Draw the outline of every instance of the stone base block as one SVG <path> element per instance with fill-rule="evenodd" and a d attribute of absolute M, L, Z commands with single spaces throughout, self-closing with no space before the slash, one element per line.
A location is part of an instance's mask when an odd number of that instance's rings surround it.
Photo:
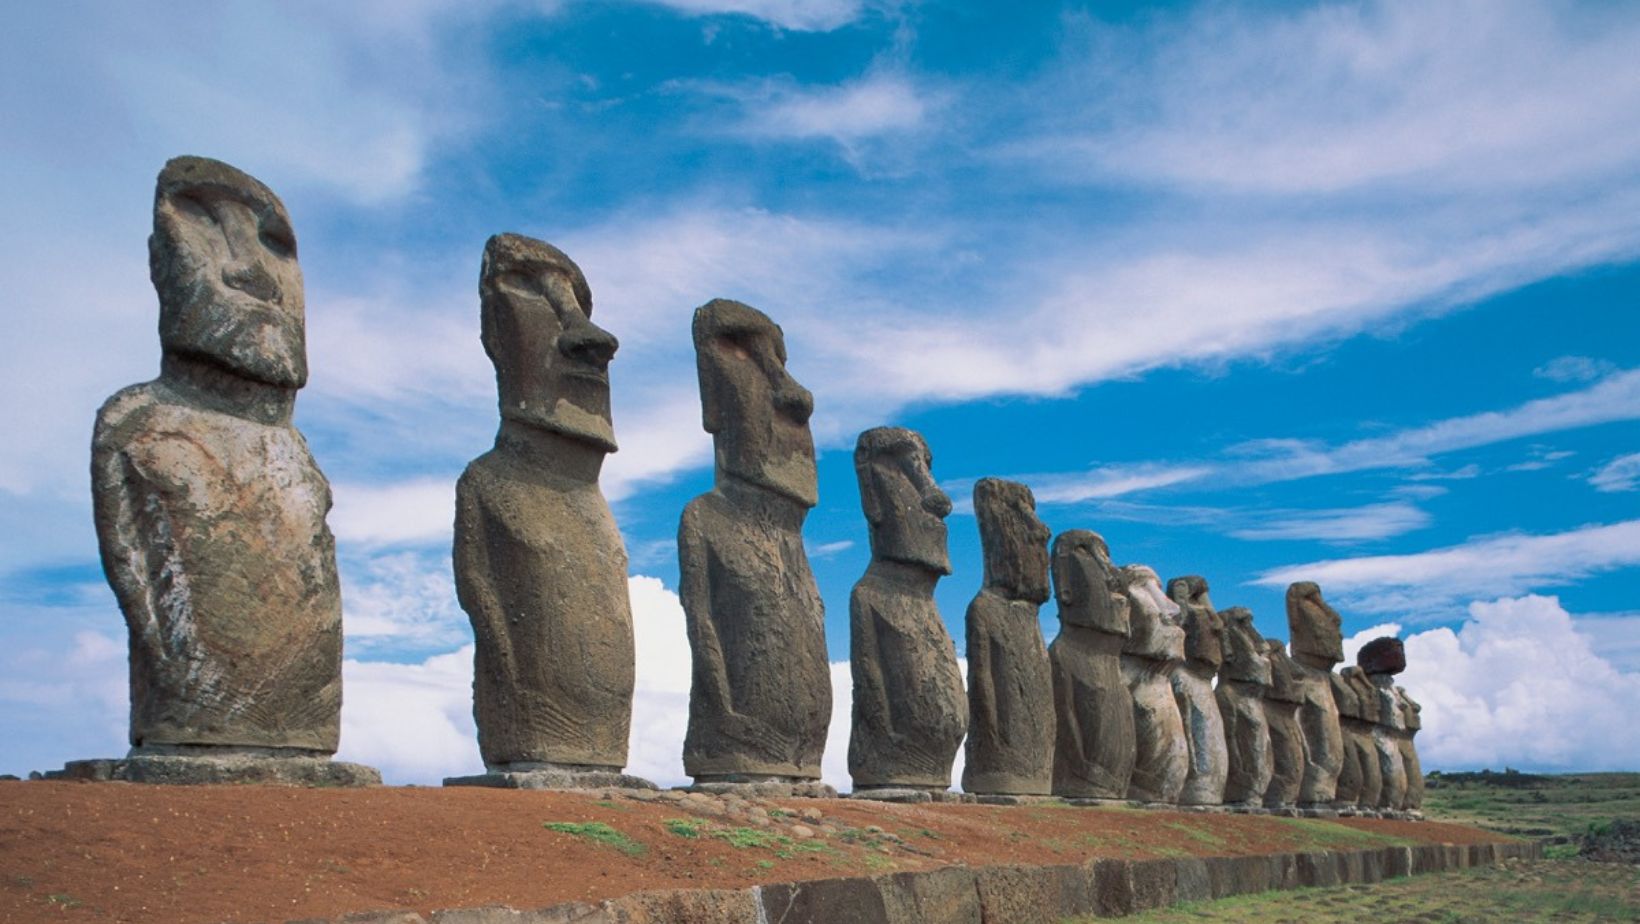
<path fill-rule="evenodd" d="M 1300 817 L 1311 818 L 1334 819 L 1340 816 L 1331 805 L 1299 805 L 1297 810 Z"/>
<path fill-rule="evenodd" d="M 818 780 L 798 780 L 773 778 L 751 779 L 741 780 L 697 780 L 693 785 L 682 788 L 688 792 L 695 792 L 713 795 L 736 795 L 745 798 L 802 798 L 835 799 L 840 797 L 836 789 Z"/>
<path fill-rule="evenodd" d="M 976 797 L 964 793 L 907 787 L 886 787 L 857 788 L 842 798 L 898 803 L 916 804 L 925 803 L 959 803 L 976 801 Z"/>
<path fill-rule="evenodd" d="M 1071 805 L 1081 807 L 1129 807 L 1133 804 L 1124 798 L 1065 797 L 1064 801 Z"/>
<path fill-rule="evenodd" d="M 1228 807 L 1222 804 L 1181 804 L 1175 807 L 1178 811 L 1185 812 L 1219 814 L 1229 811 Z"/>
<path fill-rule="evenodd" d="M 44 778 L 89 781 L 119 781 L 139 783 L 177 785 L 225 784 L 262 784 L 315 787 L 352 787 L 382 785 L 380 772 L 368 766 L 316 757 L 274 757 L 240 754 L 218 755 L 135 755 L 117 759 L 93 759 L 68 762 L 61 771 L 43 773 Z"/>
<path fill-rule="evenodd" d="M 444 778 L 443 786 L 472 786 L 511 789 L 570 790 L 600 790 L 605 789 L 656 790 L 657 786 L 651 782 L 641 778 L 606 769 L 574 769 L 554 767 L 522 770 L 499 770 L 477 775 Z"/>
<path fill-rule="evenodd" d="M 974 801 L 980 804 L 1017 806 L 1024 805 L 1038 805 L 1046 803 L 1055 803 L 1065 801 L 1058 797 L 1050 795 L 983 794 L 974 794 Z"/>

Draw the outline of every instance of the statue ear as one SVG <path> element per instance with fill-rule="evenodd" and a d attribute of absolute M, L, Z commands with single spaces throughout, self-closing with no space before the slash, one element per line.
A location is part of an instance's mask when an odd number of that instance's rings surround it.
<path fill-rule="evenodd" d="M 1051 556 L 1050 571 L 1056 599 L 1060 607 L 1071 607 L 1077 603 L 1079 597 L 1072 574 L 1074 570 L 1071 560 L 1073 556 L 1064 552 Z"/>
<path fill-rule="evenodd" d="M 711 435 L 719 432 L 722 422 L 721 402 L 718 397 L 719 387 L 723 378 L 709 354 L 710 346 L 699 348 L 697 356 L 697 367 L 702 411 L 703 429 Z"/>
<path fill-rule="evenodd" d="M 869 460 L 857 467 L 858 482 L 861 494 L 862 509 L 869 525 L 875 526 L 882 521 L 883 515 L 881 498 L 882 490 L 875 464 Z"/>

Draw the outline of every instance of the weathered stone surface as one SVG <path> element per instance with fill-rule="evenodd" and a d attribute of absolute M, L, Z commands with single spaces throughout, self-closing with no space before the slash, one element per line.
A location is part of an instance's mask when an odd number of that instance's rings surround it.
<path fill-rule="evenodd" d="M 766 885 L 759 890 L 759 920 L 796 922 L 845 921 L 866 924 L 888 924 L 891 920 L 884 889 L 874 879 L 863 877 L 848 877 Z"/>
<path fill-rule="evenodd" d="M 382 777 L 374 768 L 316 757 L 291 756 L 275 751 L 210 746 L 198 749 L 172 746 L 173 753 L 143 753 L 120 759 L 100 759 L 71 761 L 60 771 L 47 772 L 43 778 L 94 781 L 118 780 L 137 783 L 175 785 L 217 784 L 253 784 L 328 787 L 379 785 Z"/>
<path fill-rule="evenodd" d="M 951 501 L 932 480 L 930 450 L 921 435 L 907 429 L 883 427 L 865 431 L 858 439 L 854 458 L 864 512 L 870 528 L 872 562 L 852 593 L 850 602 L 852 698 L 852 720 L 847 763 L 856 788 L 891 787 L 949 788 L 955 755 L 966 731 L 966 697 L 954 647 L 932 595 L 939 578 L 950 573 L 944 518 L 951 512 Z"/>
<path fill-rule="evenodd" d="M 1168 583 L 1168 596 L 1179 606 L 1185 635 L 1184 660 L 1173 667 L 1170 678 L 1189 746 L 1189 771 L 1178 801 L 1185 805 L 1216 805 L 1222 803 L 1228 772 L 1228 756 L 1225 726 L 1214 694 L 1213 680 L 1222 662 L 1224 623 L 1209 598 L 1207 581 L 1198 575 L 1171 579 Z"/>
<path fill-rule="evenodd" d="M 715 779 L 697 782 L 686 788 L 691 792 L 711 795 L 736 796 L 743 798 L 801 798 L 832 799 L 839 798 L 837 791 L 829 785 L 814 779 L 796 779 L 785 776 L 766 776 L 725 774 Z"/>
<path fill-rule="evenodd" d="M 974 870 L 982 921 L 986 924 L 1056 924 L 1066 916 L 1061 904 L 1059 879 L 1066 867 L 1014 866 L 987 866 Z"/>
<path fill-rule="evenodd" d="M 1189 771 L 1189 749 L 1181 716 L 1169 679 L 1173 668 L 1184 656 L 1184 630 L 1179 624 L 1179 607 L 1164 593 L 1156 573 L 1146 566 L 1132 565 L 1122 568 L 1122 587 L 1129 604 L 1130 632 L 1121 651 L 1121 670 L 1133 699 L 1136 758 L 1128 793 L 1129 799 L 1157 803 L 1177 803 Z"/>
<path fill-rule="evenodd" d="M 269 749 L 270 756 L 323 757 L 337 749 L 341 695 L 341 610 L 334 542 L 324 518 L 331 505 L 331 490 L 291 419 L 296 392 L 307 382 L 302 279 L 288 213 L 265 185 L 225 163 L 193 156 L 169 161 L 158 177 L 149 249 L 151 276 L 159 297 L 162 362 L 158 379 L 117 392 L 98 413 L 92 444 L 93 507 L 103 566 L 130 630 L 131 754 L 164 753 L 167 746 Z"/>
<path fill-rule="evenodd" d="M 550 766 L 537 769 L 495 771 L 477 775 L 444 778 L 443 786 L 474 786 L 510 789 L 538 789 L 599 790 L 609 788 L 632 790 L 656 790 L 656 786 L 651 781 L 606 769 L 588 768 L 583 769 Z"/>
<path fill-rule="evenodd" d="M 591 293 L 578 266 L 549 243 L 504 233 L 486 242 L 480 279 L 482 343 L 496 370 L 501 422 L 493 449 L 471 462 L 457 484 L 453 558 L 457 595 L 473 626 L 475 640 L 474 711 L 482 759 L 491 772 L 554 771 L 617 774 L 625 764 L 634 682 L 634 645 L 623 542 L 597 481 L 604 459 L 615 447 L 609 411 L 608 365 L 618 347 L 615 338 L 591 322 Z M 469 776 L 452 781 L 478 785 L 517 785 L 513 777 L 488 782 Z M 551 785 L 554 774 L 538 772 L 529 788 Z"/>
<path fill-rule="evenodd" d="M 1423 803 L 1425 783 L 1414 739 L 1421 727 L 1421 705 L 1412 699 L 1402 687 L 1395 687 L 1401 706 L 1401 715 L 1406 734 L 1397 742 L 1407 780 L 1407 789 L 1401 807 L 1406 810 L 1414 812 L 1420 811 Z"/>
<path fill-rule="evenodd" d="M 1284 810 L 1293 808 L 1301 791 L 1307 759 L 1305 741 L 1298 717 L 1301 695 L 1296 666 L 1288 655 L 1284 645 L 1276 640 L 1266 640 L 1266 654 L 1271 670 L 1271 682 L 1266 691 L 1265 710 L 1270 739 L 1272 772 L 1270 782 L 1264 796 L 1264 804 L 1267 808 Z"/>
<path fill-rule="evenodd" d="M 1118 569 L 1112 564 L 1104 538 L 1089 530 L 1068 530 L 1053 540 L 1052 572 L 1061 628 L 1050 649 L 1057 733 L 1054 753 L 1053 794 L 1072 798 L 1125 800 L 1135 763 L 1134 709 L 1120 663 L 1121 646 L 1129 631 L 1129 608 Z"/>
<path fill-rule="evenodd" d="M 1292 660 L 1297 670 L 1300 698 L 1299 721 L 1305 740 L 1306 762 L 1299 800 L 1301 806 L 1323 808 L 1332 804 L 1344 759 L 1343 739 L 1330 679 L 1332 667 L 1343 660 L 1341 618 L 1322 598 L 1319 586 L 1311 582 L 1297 582 L 1289 586 L 1286 597 L 1287 614 L 1292 646 Z"/>
<path fill-rule="evenodd" d="M 1378 700 L 1375 689 L 1367 675 L 1358 667 L 1352 666 L 1344 669 L 1337 675 L 1349 695 L 1341 695 L 1335 681 L 1335 696 L 1340 706 L 1340 722 L 1347 754 L 1354 755 L 1348 760 L 1356 766 L 1359 775 L 1352 797 L 1352 804 L 1363 809 L 1371 809 L 1377 806 L 1382 786 L 1382 777 L 1372 736 L 1378 715 Z"/>
<path fill-rule="evenodd" d="M 747 924 L 758 920 L 759 909 L 756 895 L 748 890 L 680 890 L 638 892 L 605 902 L 603 907 L 613 924 Z"/>
<path fill-rule="evenodd" d="M 888 924 L 922 924 L 926 922 L 949 922 L 953 924 L 981 924 L 982 914 L 974 871 L 965 867 L 947 867 L 924 872 L 895 874 L 877 879 L 883 894 Z M 845 917 L 820 915 L 815 921 L 848 921 Z M 770 922 L 780 920 L 777 916 L 769 915 Z"/>
<path fill-rule="evenodd" d="M 817 497 L 813 442 L 808 425 L 813 397 L 786 372 L 783 331 L 761 312 L 737 302 L 717 299 L 696 310 L 693 326 L 705 426 L 714 439 L 716 485 L 686 506 L 679 525 L 680 589 L 693 659 L 689 722 L 684 749 L 685 770 L 700 783 L 746 775 L 817 779 L 831 711 L 831 690 L 823 621 L 823 607 L 802 543 L 801 526 Z"/>
<path fill-rule="evenodd" d="M 1331 689 L 1333 701 L 1338 712 L 1341 737 L 1340 741 L 1342 760 L 1332 803 L 1334 810 L 1347 811 L 1353 810 L 1359 798 L 1363 780 L 1363 771 L 1360 754 L 1355 747 L 1351 732 L 1348 727 L 1350 714 L 1359 712 L 1358 696 L 1339 673 L 1329 672 L 1327 678 Z"/>
<path fill-rule="evenodd" d="M 1215 697 L 1224 726 L 1227 752 L 1226 782 L 1223 799 L 1225 803 L 1244 808 L 1260 807 L 1274 771 L 1269 725 L 1266 715 L 1265 696 L 1271 682 L 1270 666 L 1263 639 L 1254 626 L 1251 611 L 1241 607 L 1232 607 L 1219 613 L 1225 624 L 1223 641 L 1224 659 L 1219 670 Z"/>
<path fill-rule="evenodd" d="M 1038 623 L 1038 608 L 1049 595 L 1048 528 L 1036 517 L 1034 497 L 1024 484 L 985 477 L 974 485 L 974 505 L 984 553 L 984 585 L 967 610 L 966 623 L 969 699 L 969 723 L 962 788 L 973 794 L 1045 795 L 1051 792 L 1055 727 L 1051 668 Z"/>
<path fill-rule="evenodd" d="M 1387 636 L 1374 639 L 1362 646 L 1357 655 L 1357 666 L 1369 674 L 1381 673 L 1386 674 L 1398 674 L 1404 671 L 1406 667 L 1404 644 L 1399 638 Z"/>

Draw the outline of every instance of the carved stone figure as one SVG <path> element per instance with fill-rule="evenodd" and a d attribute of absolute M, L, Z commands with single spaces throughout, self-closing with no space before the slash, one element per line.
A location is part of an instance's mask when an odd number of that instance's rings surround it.
<path fill-rule="evenodd" d="M 966 627 L 969 691 L 969 724 L 962 786 L 969 793 L 1000 795 L 1045 795 L 1051 792 L 1055 727 L 1051 669 L 1038 622 L 1038 610 L 1049 594 L 1048 528 L 1036 517 L 1034 497 L 1024 484 L 985 477 L 974 486 L 974 507 L 980 531 L 984 560 L 984 585 L 967 610 Z"/>
<path fill-rule="evenodd" d="M 1355 665 L 1343 669 L 1337 676 L 1349 695 L 1335 695 L 1340 706 L 1340 719 L 1346 752 L 1354 755 L 1348 760 L 1358 768 L 1359 778 L 1352 795 L 1351 804 L 1361 810 L 1369 812 L 1376 807 L 1382 787 L 1382 776 L 1372 735 L 1378 718 L 1378 698 L 1374 687 L 1365 672 Z M 1342 772 L 1339 799 L 1343 798 L 1343 776 Z"/>
<path fill-rule="evenodd" d="M 1402 719 L 1406 736 L 1398 740 L 1398 748 L 1401 754 L 1407 782 L 1406 794 L 1402 803 L 1402 808 L 1412 813 L 1420 813 L 1424 798 L 1425 782 L 1417 752 L 1414 739 L 1421 727 L 1421 705 L 1412 699 L 1403 688 L 1397 686 L 1395 690 L 1402 704 Z"/>
<path fill-rule="evenodd" d="M 1121 672 L 1120 657 L 1123 642 L 1129 632 L 1129 604 L 1118 569 L 1112 564 L 1104 538 L 1090 530 L 1074 529 L 1059 534 L 1052 546 L 1052 575 L 1061 628 L 1050 649 L 1057 731 L 1054 751 L 1053 794 L 1069 798 L 1125 800 L 1136 760 L 1133 700 Z"/>
<path fill-rule="evenodd" d="M 1276 640 L 1266 640 L 1266 653 L 1271 670 L 1271 683 L 1266 692 L 1265 705 L 1271 745 L 1272 775 L 1263 800 L 1266 808 L 1284 811 L 1294 810 L 1300 794 L 1308 759 L 1305 741 L 1298 715 L 1303 694 L 1297 666 L 1288 654 L 1284 645 Z"/>
<path fill-rule="evenodd" d="M 1222 803 L 1228 770 L 1228 757 L 1225 729 L 1213 688 L 1213 679 L 1222 663 L 1223 621 L 1208 598 L 1208 583 L 1200 575 L 1170 579 L 1167 594 L 1180 607 L 1185 635 L 1184 660 L 1175 666 L 1171 674 L 1171 682 L 1188 741 L 1190 758 L 1188 777 L 1178 800 L 1184 805 L 1214 805 Z"/>
<path fill-rule="evenodd" d="M 1189 773 L 1189 747 L 1179 707 L 1173 693 L 1170 678 L 1176 664 L 1183 659 L 1185 631 L 1179 624 L 1179 608 L 1162 590 L 1160 579 L 1152 569 L 1138 564 L 1122 568 L 1123 593 L 1129 601 L 1130 631 L 1122 650 L 1121 669 L 1133 699 L 1136 751 L 1135 766 L 1128 793 L 1130 799 L 1153 803 L 1177 803 Z"/>
<path fill-rule="evenodd" d="M 1297 668 L 1301 695 L 1300 722 L 1306 745 L 1306 767 L 1298 803 L 1303 808 L 1321 811 L 1330 810 L 1344 760 L 1343 739 L 1330 679 L 1332 667 L 1343 660 L 1341 618 L 1322 598 L 1320 588 L 1312 582 L 1299 582 L 1289 585 L 1286 602 L 1293 661 Z"/>
<path fill-rule="evenodd" d="M 1220 612 L 1224 625 L 1223 662 L 1220 666 L 1215 696 L 1224 725 L 1227 748 L 1227 773 L 1223 799 L 1226 804 L 1243 808 L 1261 807 L 1274 771 L 1270 732 L 1265 698 L 1272 681 L 1270 664 L 1263 639 L 1254 626 L 1252 613 L 1244 607 L 1232 607 Z"/>
<path fill-rule="evenodd" d="M 719 298 L 696 310 L 693 325 L 705 429 L 714 437 L 716 486 L 687 504 L 679 525 L 680 591 L 694 661 L 689 721 L 684 748 L 684 769 L 699 784 L 796 783 L 818 779 L 831 709 L 831 691 L 821 601 L 802 543 L 801 526 L 817 498 L 813 441 L 808 424 L 813 397 L 787 373 L 783 331 L 764 314 L 744 304 Z"/>
<path fill-rule="evenodd" d="M 872 561 L 850 596 L 852 700 L 852 725 L 847 758 L 856 796 L 910 790 L 944 791 L 950 786 L 952 765 L 966 729 L 965 693 L 952 640 L 932 596 L 937 582 L 950 571 L 945 520 L 953 506 L 931 477 L 931 453 L 922 435 L 907 429 L 880 426 L 859 435 L 854 458 L 864 512 L 869 526 Z"/>
<path fill-rule="evenodd" d="M 103 566 L 127 622 L 130 643 L 131 753 L 124 761 L 76 761 L 62 772 L 69 776 L 169 782 L 262 781 L 334 785 L 380 782 L 373 769 L 327 761 L 338 746 L 342 655 L 341 609 L 334 541 L 325 521 L 332 493 L 291 417 L 297 392 L 307 382 L 303 286 L 290 219 L 280 199 L 261 182 L 224 163 L 195 156 L 168 161 L 158 178 L 149 248 L 151 276 L 160 300 L 161 371 L 157 379 L 119 391 L 99 411 L 92 446 L 92 499 Z"/>
<path fill-rule="evenodd" d="M 1408 740 L 1405 710 L 1394 685 L 1394 676 L 1405 669 L 1404 648 L 1400 640 L 1392 637 L 1370 640 L 1357 654 L 1357 665 L 1366 672 L 1377 694 L 1378 722 L 1373 731 L 1374 745 L 1378 755 L 1382 784 L 1377 805 L 1381 809 L 1393 812 L 1406 808 L 1409 783 L 1407 760 L 1403 754 L 1401 744 L 1403 740 Z"/>
<path fill-rule="evenodd" d="M 1339 673 L 1329 672 L 1327 677 L 1339 718 L 1341 736 L 1340 740 L 1342 760 L 1331 807 L 1341 812 L 1352 812 L 1359 798 L 1363 777 L 1360 754 L 1356 749 L 1348 726 L 1351 715 L 1360 712 L 1358 697 Z"/>
<path fill-rule="evenodd" d="M 496 370 L 501 422 L 493 449 L 471 462 L 457 484 L 453 559 L 458 599 L 470 618 L 475 636 L 474 713 L 486 775 L 448 779 L 447 784 L 556 788 L 648 784 L 619 774 L 626 761 L 634 680 L 634 644 L 624 543 L 597 481 L 604 458 L 616 449 L 611 420 L 608 366 L 617 348 L 616 338 L 591 322 L 591 292 L 579 267 L 547 242 L 503 233 L 487 241 L 480 277 L 481 341 Z"/>

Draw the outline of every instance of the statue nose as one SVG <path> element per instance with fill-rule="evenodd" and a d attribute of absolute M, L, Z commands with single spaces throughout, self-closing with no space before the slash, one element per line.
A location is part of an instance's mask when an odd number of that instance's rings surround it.
<path fill-rule="evenodd" d="M 558 340 L 559 351 L 566 357 L 602 369 L 606 368 L 618 349 L 618 341 L 613 334 L 589 322 L 572 326 L 561 334 Z"/>
<path fill-rule="evenodd" d="M 800 423 L 808 422 L 813 410 L 813 398 L 811 392 L 787 376 L 780 386 L 775 397 L 777 406 L 783 414 Z"/>
<path fill-rule="evenodd" d="M 283 302 L 277 280 L 258 263 L 249 262 L 234 264 L 224 267 L 221 274 L 223 282 L 230 287 L 243 292 L 261 301 L 277 304 Z"/>
<path fill-rule="evenodd" d="M 944 518 L 950 514 L 953 508 L 950 498 L 941 489 L 935 488 L 922 496 L 922 506 L 925 511 L 938 517 Z"/>

